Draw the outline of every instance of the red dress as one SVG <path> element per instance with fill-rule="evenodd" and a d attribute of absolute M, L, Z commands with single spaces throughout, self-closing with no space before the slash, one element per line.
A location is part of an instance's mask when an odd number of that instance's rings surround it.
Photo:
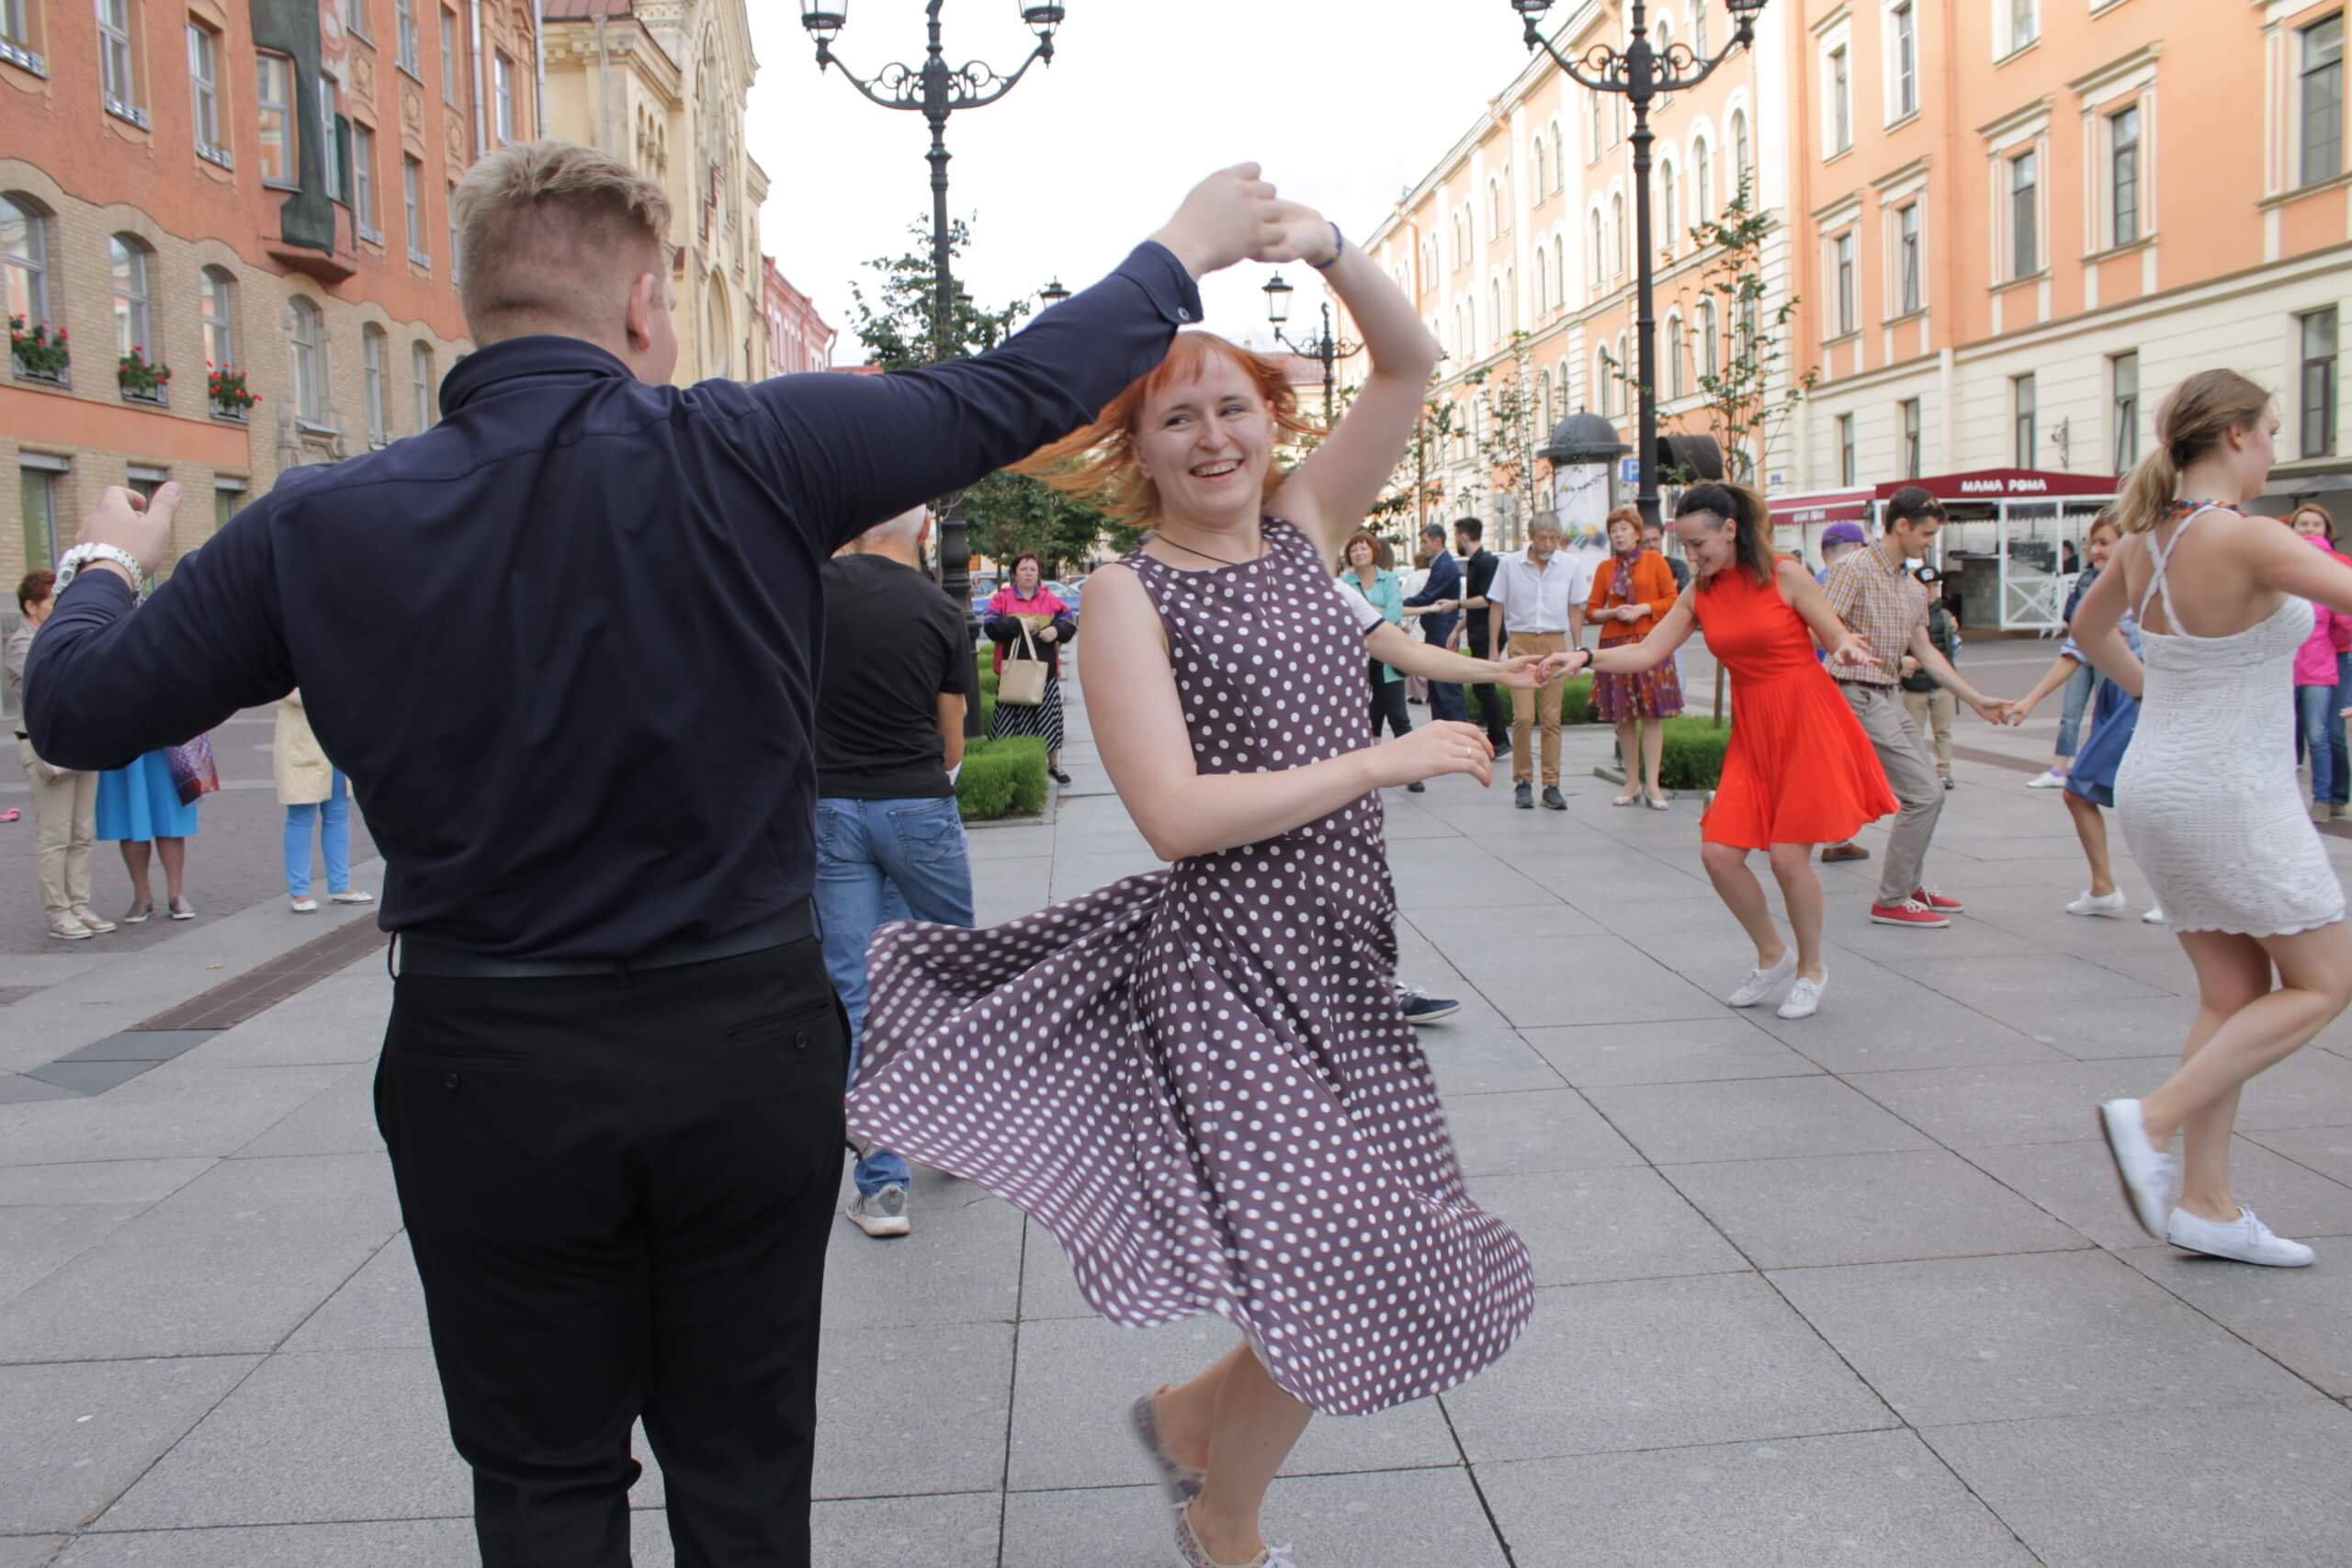
<path fill-rule="evenodd" d="M 1710 650 L 1730 673 L 1735 719 L 1715 797 L 1702 818 L 1702 841 L 1759 850 L 1776 843 L 1836 843 L 1847 840 L 1865 824 L 1899 810 L 1865 731 L 1815 655 L 1814 638 L 1774 583 L 1759 586 L 1745 568 L 1733 567 L 1704 581 L 1692 596 L 1694 612 Z"/>

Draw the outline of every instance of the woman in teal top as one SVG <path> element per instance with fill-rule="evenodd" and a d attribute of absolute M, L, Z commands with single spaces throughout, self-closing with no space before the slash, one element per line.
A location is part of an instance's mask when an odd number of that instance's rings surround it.
<path fill-rule="evenodd" d="M 1401 626 L 1408 614 L 1419 615 L 1405 608 L 1402 583 L 1396 571 L 1379 567 L 1379 541 L 1370 531 L 1360 531 L 1351 537 L 1342 554 L 1346 564 L 1340 580 L 1379 610 L 1385 621 Z M 1379 660 L 1367 660 L 1373 738 L 1377 740 L 1385 720 L 1393 738 L 1405 736 L 1411 728 L 1402 672 Z M 1408 787 L 1413 793 L 1423 792 L 1419 784 Z"/>

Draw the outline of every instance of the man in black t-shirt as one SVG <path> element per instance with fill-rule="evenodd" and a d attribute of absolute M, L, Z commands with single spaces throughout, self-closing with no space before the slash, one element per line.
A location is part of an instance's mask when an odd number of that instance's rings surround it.
<path fill-rule="evenodd" d="M 1483 605 L 1501 559 L 1482 545 L 1483 523 L 1476 516 L 1464 516 L 1454 523 L 1455 553 L 1463 558 L 1463 594 L 1481 606 L 1466 610 L 1464 618 L 1464 644 L 1474 656 L 1483 656 L 1487 645 L 1490 611 Z M 1510 745 L 1510 706 L 1498 687 L 1478 684 L 1472 688 L 1483 709 L 1487 737 L 1498 752 Z"/>
<path fill-rule="evenodd" d="M 866 532 L 822 569 L 826 636 L 817 711 L 818 865 L 815 891 L 826 965 L 849 1018 L 849 1077 L 854 1082 L 867 998 L 865 950 L 878 924 L 902 918 L 964 926 L 973 925 L 973 895 L 967 844 L 951 773 L 962 761 L 965 707 L 974 685 L 975 662 L 962 607 L 948 599 L 921 569 L 921 552 L 931 521 L 920 507 Z M 894 1152 L 861 1148 L 848 1217 L 871 1237 L 904 1235 L 910 1230 L 908 1167 Z"/>

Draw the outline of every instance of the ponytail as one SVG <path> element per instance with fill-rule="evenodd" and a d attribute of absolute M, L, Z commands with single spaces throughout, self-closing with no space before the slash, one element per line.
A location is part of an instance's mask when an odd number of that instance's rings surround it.
<path fill-rule="evenodd" d="M 1746 485 L 1728 482 L 1708 482 L 1684 489 L 1676 509 L 1676 520 L 1702 512 L 1736 525 L 1736 558 L 1738 565 L 1749 571 L 1759 587 L 1769 586 L 1773 581 L 1776 558 L 1768 508 L 1760 494 Z"/>
<path fill-rule="evenodd" d="M 2164 519 L 2177 495 L 2179 477 L 2167 448 L 2160 444 L 2133 468 L 2113 509 L 2114 520 L 2126 535 L 2144 533 Z"/>

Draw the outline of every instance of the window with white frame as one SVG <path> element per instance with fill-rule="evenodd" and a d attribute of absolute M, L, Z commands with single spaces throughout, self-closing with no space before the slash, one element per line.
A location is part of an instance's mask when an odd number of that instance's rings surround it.
<path fill-rule="evenodd" d="M 410 258 L 417 263 L 429 265 L 429 254 L 425 251 L 421 187 L 421 165 L 415 158 L 403 155 L 402 162 L 403 194 L 406 240 Z"/>
<path fill-rule="evenodd" d="M 1849 150 L 1852 144 L 1851 76 L 1849 46 L 1842 39 L 1827 50 L 1826 56 L 1825 154 L 1833 157 Z"/>
<path fill-rule="evenodd" d="M 322 138 L 323 190 L 329 200 L 341 201 L 343 197 L 337 120 L 338 88 L 332 77 L 321 77 L 319 98 Z"/>
<path fill-rule="evenodd" d="M 1747 191 L 1752 178 L 1752 160 L 1746 112 L 1735 109 L 1730 118 L 1729 125 L 1732 162 L 1733 188 L 1736 194 Z"/>
<path fill-rule="evenodd" d="M 1885 9 L 1883 33 L 1885 44 L 1886 117 L 1890 124 L 1905 120 L 1917 113 L 1920 106 L 1917 0 L 1894 0 Z"/>
<path fill-rule="evenodd" d="M 1713 378 L 1718 374 L 1720 344 L 1717 329 L 1715 306 L 1712 300 L 1702 299 L 1698 308 L 1698 333 L 1702 378 Z"/>
<path fill-rule="evenodd" d="M 342 0 L 341 7 L 342 18 L 345 30 L 364 39 L 372 40 L 372 28 L 368 17 L 368 0 Z"/>
<path fill-rule="evenodd" d="M 1504 310 L 1502 288 L 1500 280 L 1490 280 L 1489 292 L 1489 328 L 1491 343 L 1498 344 L 1502 337 L 1504 327 Z"/>
<path fill-rule="evenodd" d="M 355 120 L 351 127 L 353 191 L 352 207 L 356 228 L 361 237 L 380 243 L 382 236 L 378 227 L 374 188 L 374 133 L 371 128 Z"/>
<path fill-rule="evenodd" d="M 2299 142 L 2301 184 L 2308 185 L 2332 178 L 2344 171 L 2344 14 L 2340 12 L 2298 30 L 2298 83 L 2300 107 Z"/>
<path fill-rule="evenodd" d="M 70 469 L 66 460 L 38 454 L 19 452 L 19 491 L 26 566 L 30 570 L 52 570 L 60 555 L 59 521 L 62 509 L 58 492 L 60 481 Z"/>
<path fill-rule="evenodd" d="M 1908 316 L 1918 311 L 1924 305 L 1921 203 L 1915 200 L 1899 207 L 1895 212 L 1896 315 Z"/>
<path fill-rule="evenodd" d="M 47 62 L 41 51 L 39 31 L 40 16 L 39 0 L 0 0 L 0 58 L 39 75 L 47 76 Z"/>
<path fill-rule="evenodd" d="M 2041 0 L 1993 0 L 1996 11 L 1996 58 L 2004 58 L 2035 43 L 2041 35 Z"/>
<path fill-rule="evenodd" d="M 1547 194 L 1546 169 L 1548 149 L 1540 134 L 1536 140 L 1534 151 L 1535 156 L 1535 199 L 1539 205 Z"/>
<path fill-rule="evenodd" d="M 1567 302 L 1566 276 L 1565 260 L 1565 239 L 1563 235 L 1555 233 L 1553 242 L 1553 270 L 1557 288 L 1555 303 L 1564 309 Z"/>
<path fill-rule="evenodd" d="M 1838 456 L 1838 485 L 1852 488 L 1858 484 L 1854 414 L 1848 412 L 1837 416 L 1836 424 Z"/>
<path fill-rule="evenodd" d="M 380 327 L 369 322 L 362 329 L 362 357 L 367 427 L 371 446 L 381 446 L 388 444 L 390 437 L 386 424 L 384 386 L 385 372 L 384 355 L 385 334 Z"/>
<path fill-rule="evenodd" d="M 439 34 L 441 81 L 446 103 L 454 106 L 458 103 L 459 55 L 458 18 L 455 12 L 444 7 L 439 10 Z"/>
<path fill-rule="evenodd" d="M 2140 455 L 2139 415 L 2140 393 L 2139 362 L 2136 351 L 2113 355 L 2109 361 L 2110 389 L 2110 418 L 2114 460 L 2112 470 L 2117 475 L 2128 474 L 2137 464 Z"/>
<path fill-rule="evenodd" d="M 256 56 L 256 110 L 259 130 L 261 180 L 263 185 L 293 189 L 298 181 L 296 140 L 293 133 L 293 78 L 291 62 L 282 55 L 263 52 Z"/>
<path fill-rule="evenodd" d="M 1835 295 L 1834 336 L 1842 337 L 1858 330 L 1856 233 L 1849 229 L 1832 239 L 1832 264 Z"/>
<path fill-rule="evenodd" d="M 2029 470 L 2035 467 L 2038 448 L 2037 401 L 2036 379 L 2032 373 L 2011 378 L 2013 433 L 2012 467 Z"/>
<path fill-rule="evenodd" d="M 1549 267 L 1548 252 L 1539 245 L 1536 251 L 1537 270 L 1534 280 L 1535 289 L 1535 310 L 1540 320 L 1549 309 Z"/>
<path fill-rule="evenodd" d="M 1610 204 L 1610 224 L 1611 276 L 1622 276 L 1626 270 L 1627 252 L 1625 200 L 1622 193 L 1612 193 Z"/>
<path fill-rule="evenodd" d="M 139 81 L 141 62 L 134 24 L 136 17 L 133 0 L 96 0 L 96 13 L 99 44 L 101 86 L 107 110 L 144 128 L 150 119 L 141 101 Z"/>
<path fill-rule="evenodd" d="M 448 276 L 454 286 L 462 279 L 462 236 L 459 223 L 456 186 L 454 183 L 446 189 L 445 211 L 447 215 L 447 232 Z"/>
<path fill-rule="evenodd" d="M 316 303 L 298 296 L 288 302 L 286 326 L 289 347 L 289 364 L 298 419 L 317 427 L 327 424 L 330 403 L 327 393 L 327 343 L 323 318 Z"/>
<path fill-rule="evenodd" d="M 2310 458 L 2335 455 L 2336 446 L 2338 311 L 2334 306 L 2306 313 L 2299 319 L 2301 351 L 2299 448 L 2301 457 Z"/>
<path fill-rule="evenodd" d="M 0 303 L 6 315 L 24 317 L 28 328 L 48 324 L 51 315 L 47 265 L 50 231 L 48 215 L 20 194 L 0 195 Z"/>
<path fill-rule="evenodd" d="M 107 241 L 116 352 L 120 358 L 137 352 L 153 363 L 161 357 L 153 351 L 153 314 L 150 293 L 150 253 L 144 243 L 132 235 L 116 234 Z"/>
<path fill-rule="evenodd" d="M 207 25 L 192 20 L 187 24 L 195 146 L 199 156 L 223 167 L 233 166 L 224 133 L 219 75 L 221 50 L 220 35 Z"/>
<path fill-rule="evenodd" d="M 1588 116 L 1588 164 L 1597 162 L 1605 149 L 1604 143 L 1602 94 L 1589 91 L 1586 95 Z"/>
<path fill-rule="evenodd" d="M 1589 213 L 1589 289 L 1596 294 L 1601 289 L 1605 269 L 1605 256 L 1602 215 L 1597 207 Z"/>
<path fill-rule="evenodd" d="M 2030 277 L 2041 269 L 2040 237 L 2040 183 L 2038 152 L 2030 148 L 2007 159 L 2008 276 L 2013 279 Z"/>
<path fill-rule="evenodd" d="M 1669 253 L 1676 249 L 1679 234 L 1677 172 L 1672 159 L 1660 160 L 1657 180 L 1657 201 L 1661 243 Z"/>
<path fill-rule="evenodd" d="M 1667 319 L 1664 342 L 1668 361 L 1668 394 L 1670 399 L 1679 400 L 1686 395 L 1687 366 L 1687 340 L 1681 319 L 1678 314 L 1669 314 Z"/>
<path fill-rule="evenodd" d="M 396 36 L 397 62 L 400 67 L 421 79 L 420 60 L 420 39 L 414 14 L 415 0 L 394 0 Z"/>
<path fill-rule="evenodd" d="M 1555 120 L 1551 130 L 1553 156 L 1554 189 L 1555 193 L 1564 191 L 1566 166 L 1564 129 Z"/>
<path fill-rule="evenodd" d="M 1490 238 L 1504 232 L 1501 186 L 1498 180 L 1490 177 L 1487 189 L 1488 231 Z"/>
<path fill-rule="evenodd" d="M 516 137 L 515 98 L 513 62 L 503 51 L 493 51 L 493 101 L 495 113 L 494 125 L 495 133 L 501 143 L 511 143 Z"/>
<path fill-rule="evenodd" d="M 200 299 L 203 342 L 208 367 L 223 373 L 236 369 L 238 363 L 235 338 L 235 284 L 232 275 L 219 265 L 206 265 L 200 271 Z"/>
<path fill-rule="evenodd" d="M 1915 479 L 1920 478 L 1923 472 L 1922 425 L 1921 400 L 1914 398 L 1900 402 L 1899 412 L 1901 447 L 1900 457 L 1902 477 Z"/>
<path fill-rule="evenodd" d="M 434 354 L 427 344 L 420 341 L 412 344 L 412 376 L 414 402 L 415 427 L 420 433 L 432 427 L 435 390 Z"/>
<path fill-rule="evenodd" d="M 1711 145 L 1704 135 L 1693 139 L 1690 154 L 1694 220 L 1703 224 L 1716 218 L 1718 213 L 1713 196 L 1713 174 Z"/>
<path fill-rule="evenodd" d="M 1692 50 L 1702 62 L 1709 56 L 1709 0 L 1693 0 L 1691 14 Z"/>
<path fill-rule="evenodd" d="M 2109 245 L 2119 246 L 2134 243 L 2141 235 L 2142 152 L 2140 107 L 2134 103 L 2107 116 L 2109 213 Z"/>

